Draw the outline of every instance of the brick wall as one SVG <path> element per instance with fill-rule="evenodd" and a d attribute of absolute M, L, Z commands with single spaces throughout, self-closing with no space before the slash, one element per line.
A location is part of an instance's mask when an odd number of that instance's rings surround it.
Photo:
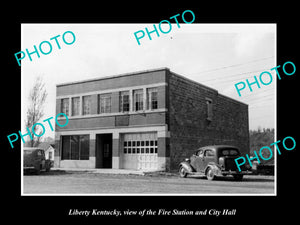
<path fill-rule="evenodd" d="M 189 158 L 196 149 L 205 145 L 224 144 L 234 145 L 239 147 L 243 153 L 249 153 L 248 114 L 248 106 L 242 103 L 238 102 L 219 94 L 216 90 L 207 87 L 170 72 L 169 75 L 169 95 L 168 99 L 169 109 L 169 114 L 170 146 L 170 164 L 171 170 L 178 169 L 178 164 L 185 158 Z M 207 99 L 212 99 L 212 120 L 207 120 Z"/>

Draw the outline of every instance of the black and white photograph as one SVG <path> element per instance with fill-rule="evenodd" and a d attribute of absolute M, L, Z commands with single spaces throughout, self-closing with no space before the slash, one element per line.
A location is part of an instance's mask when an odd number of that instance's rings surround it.
<path fill-rule="evenodd" d="M 5 47 L 7 76 L 12 87 L 10 92 L 3 92 L 6 124 L 1 130 L 1 141 L 3 145 L 5 166 L 4 178 L 10 203 L 16 206 L 21 215 L 37 216 L 33 223 L 40 223 L 41 219 L 49 218 L 49 222 L 55 223 L 59 220 L 69 223 L 123 224 L 164 223 L 176 223 L 233 224 L 248 221 L 265 223 L 295 214 L 296 209 L 289 204 L 296 195 L 297 159 L 296 140 L 296 81 L 297 65 L 292 16 L 277 14 L 273 17 L 265 15 L 240 16 L 238 12 L 224 16 L 213 14 L 205 17 L 204 8 L 171 6 L 167 9 L 125 11 L 119 14 L 110 10 L 97 16 L 93 12 L 88 16 L 73 14 L 69 17 L 60 10 L 55 14 L 48 15 L 30 14 L 12 19 L 14 32 L 7 34 Z M 7 216 L 13 218 L 14 212 L 7 209 Z"/>
<path fill-rule="evenodd" d="M 22 24 L 22 49 L 29 49 L 22 61 L 22 96 L 23 134 L 36 123 L 31 135 L 24 136 L 23 155 L 23 194 L 96 194 L 110 194 L 209 195 L 272 195 L 276 194 L 276 169 L 274 148 L 264 149 L 254 158 L 255 154 L 252 150 L 267 146 L 275 141 L 276 114 L 275 110 L 276 88 L 276 71 L 270 69 L 276 67 L 276 24 L 187 24 L 182 23 L 179 28 L 174 22 L 170 24 L 170 33 L 157 35 L 160 29 L 148 24 Z M 147 32 L 153 40 L 140 40 L 141 46 L 136 41 L 134 32 L 145 27 L 155 29 L 153 33 Z M 45 157 L 37 166 L 32 162 L 37 158 L 40 150 Z M 26 173 L 31 167 L 39 176 Z M 39 51 L 50 52 L 49 54 L 37 56 Z M 242 163 L 247 154 L 252 159 Z M 244 156 L 239 161 L 235 162 L 236 158 Z M 269 73 L 260 76 L 264 70 Z M 33 52 L 35 44 L 38 50 Z"/>

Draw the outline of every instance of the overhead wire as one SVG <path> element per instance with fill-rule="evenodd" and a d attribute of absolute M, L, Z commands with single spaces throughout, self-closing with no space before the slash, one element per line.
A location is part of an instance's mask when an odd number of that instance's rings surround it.
<path fill-rule="evenodd" d="M 271 57 L 260 58 L 262 59 L 253 60 L 251 61 L 238 64 L 234 64 L 229 66 L 226 66 L 210 70 L 202 71 L 190 74 L 190 75 L 200 73 L 205 73 L 209 72 L 216 71 L 223 69 L 232 68 L 230 67 L 235 67 L 239 66 L 244 65 L 255 62 L 262 61 L 272 58 L 276 57 L 274 56 L 269 56 Z"/>
<path fill-rule="evenodd" d="M 200 83 L 207 83 L 211 85 L 218 86 L 226 84 L 230 82 L 237 81 L 237 78 L 240 77 L 244 80 L 252 78 L 256 75 L 255 74 L 251 75 L 250 74 L 254 73 L 266 71 L 270 72 L 271 74 L 276 71 L 270 71 L 271 67 L 267 69 L 263 68 L 261 69 L 255 70 L 239 73 L 232 73 L 229 75 L 203 80 L 199 80 Z M 252 95 L 248 95 L 246 96 L 242 99 L 237 99 L 241 101 L 245 100 L 249 105 L 249 108 L 267 107 L 272 105 L 272 102 L 268 102 L 276 97 L 275 96 L 274 89 L 267 88 L 269 89 L 259 91 L 260 97 L 259 99 L 252 99 L 250 98 L 254 96 Z M 191 75 L 200 74 L 213 72 L 221 70 L 227 70 L 226 73 L 228 73 L 227 69 L 241 66 L 251 64 L 249 63 L 254 63 L 274 58 L 274 56 L 269 56 L 271 57 L 267 57 L 242 63 L 221 67 L 209 70 L 202 71 L 194 73 L 189 74 Z M 249 74 L 250 76 L 240 76 L 242 75 L 246 74 L 245 75 Z M 267 116 L 263 116 L 260 118 L 264 118 Z M 270 90 L 274 92 L 269 93 Z M 264 92 L 263 96 L 260 95 Z M 259 104 L 264 104 L 262 105 Z"/>
<path fill-rule="evenodd" d="M 261 70 L 249 71 L 241 73 L 236 73 L 232 75 L 228 76 L 225 76 L 220 78 L 216 78 L 205 80 L 201 80 L 201 82 L 208 82 L 216 80 L 220 81 L 218 80 L 221 80 L 226 79 L 234 77 L 237 77 L 241 75 L 246 74 L 258 72 L 262 72 L 268 70 L 266 69 L 259 69 Z M 251 78 L 249 77 L 243 77 L 246 78 Z M 251 77 L 253 77 L 252 75 Z"/>
<path fill-rule="evenodd" d="M 255 97 L 252 93 L 248 93 L 250 94 L 246 96 L 240 98 L 241 101 L 245 100 L 246 101 L 255 101 L 265 98 L 263 97 L 268 97 L 270 96 L 275 97 L 275 94 L 274 93 L 264 92 L 257 92 L 258 95 L 259 93 L 259 97 L 258 99 L 256 94 Z M 263 95 L 260 94 L 263 93 Z"/>

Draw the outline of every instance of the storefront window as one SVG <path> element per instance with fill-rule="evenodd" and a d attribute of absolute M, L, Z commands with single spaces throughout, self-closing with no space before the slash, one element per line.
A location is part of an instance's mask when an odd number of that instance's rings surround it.
<path fill-rule="evenodd" d="M 62 160 L 89 160 L 89 135 L 72 135 L 70 136 L 62 136 Z"/>

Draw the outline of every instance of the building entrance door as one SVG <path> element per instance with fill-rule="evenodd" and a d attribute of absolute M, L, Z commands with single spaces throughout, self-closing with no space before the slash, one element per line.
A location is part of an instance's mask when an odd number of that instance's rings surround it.
<path fill-rule="evenodd" d="M 96 137 L 96 168 L 112 168 L 112 134 L 110 133 L 108 134 L 97 134 Z"/>

